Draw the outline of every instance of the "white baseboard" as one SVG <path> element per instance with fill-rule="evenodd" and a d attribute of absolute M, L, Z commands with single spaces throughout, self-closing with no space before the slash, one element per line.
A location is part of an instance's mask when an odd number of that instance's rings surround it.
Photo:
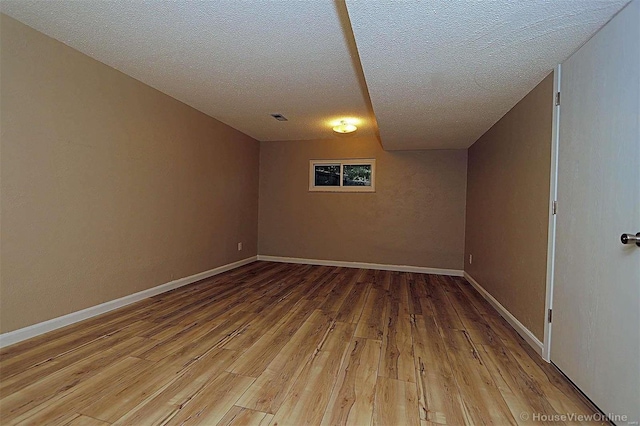
<path fill-rule="evenodd" d="M 543 343 L 499 302 L 473 278 L 465 271 L 463 276 L 498 312 L 518 333 L 536 352 L 542 356 L 543 350 Z"/>
<path fill-rule="evenodd" d="M 314 259 L 296 258 L 275 256 L 259 255 L 256 257 L 260 261 L 264 261 L 313 265 L 368 269 L 407 272 L 421 273 L 438 275 L 463 276 L 463 270 L 433 268 L 403 265 L 395 265 L 371 263 L 355 262 L 328 260 Z"/>
<path fill-rule="evenodd" d="M 5 333 L 0 335 L 0 348 L 8 346 L 33 337 L 52 331 L 125 306 L 144 299 L 190 284 L 239 267 L 253 262 L 257 260 L 257 255 L 190 276 L 182 278 L 145 290 L 114 300 L 110 301 L 56 318 L 13 331 Z"/>

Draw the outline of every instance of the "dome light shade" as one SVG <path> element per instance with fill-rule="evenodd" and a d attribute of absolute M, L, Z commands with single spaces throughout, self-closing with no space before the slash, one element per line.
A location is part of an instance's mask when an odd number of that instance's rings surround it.
<path fill-rule="evenodd" d="M 342 120 L 339 124 L 333 127 L 333 131 L 337 133 L 343 134 L 355 132 L 358 128 L 353 124 L 351 124 L 344 120 Z"/>

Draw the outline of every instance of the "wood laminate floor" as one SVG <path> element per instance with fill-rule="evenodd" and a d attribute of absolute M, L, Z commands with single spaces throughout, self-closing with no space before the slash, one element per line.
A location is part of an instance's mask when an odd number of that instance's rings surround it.
<path fill-rule="evenodd" d="M 465 280 L 455 277 L 331 267 L 257 262 L 12 346 L 0 351 L 0 423 L 44 425 L 144 425 L 148 424 L 263 425 L 393 425 L 534 424 L 533 420 L 557 420 L 553 415 L 594 414 L 593 408 L 555 368 L 541 360 Z"/>

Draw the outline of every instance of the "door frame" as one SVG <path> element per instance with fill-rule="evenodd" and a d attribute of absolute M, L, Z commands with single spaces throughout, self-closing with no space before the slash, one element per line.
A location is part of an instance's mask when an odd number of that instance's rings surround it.
<path fill-rule="evenodd" d="M 543 348 L 542 349 L 542 357 L 545 361 L 550 362 L 552 323 L 550 320 L 550 313 L 552 309 L 553 301 L 553 294 L 555 259 L 556 229 L 556 215 L 554 211 L 554 202 L 557 211 L 558 206 L 557 201 L 558 152 L 559 142 L 559 129 L 560 109 L 559 98 L 555 97 L 561 92 L 561 66 L 559 63 L 554 69 L 554 77 L 552 103 L 552 127 L 551 150 L 550 184 L 548 214 L 549 215 L 548 224 L 547 268 L 546 279 L 546 294 L 545 303 Z"/>

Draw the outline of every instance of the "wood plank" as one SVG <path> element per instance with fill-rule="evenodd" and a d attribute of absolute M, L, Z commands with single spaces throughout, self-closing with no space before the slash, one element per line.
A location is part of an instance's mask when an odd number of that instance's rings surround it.
<path fill-rule="evenodd" d="M 244 321 L 246 325 L 235 337 L 224 345 L 225 348 L 235 350 L 241 350 L 251 346 L 261 337 L 266 333 L 274 334 L 284 323 L 285 325 L 292 315 L 292 311 L 304 310 L 306 312 L 310 312 L 314 310 L 318 303 L 314 301 L 302 301 L 302 291 L 292 292 L 274 301 L 265 302 L 265 308 L 255 312 L 250 319 Z"/>
<path fill-rule="evenodd" d="M 370 283 L 357 281 L 352 290 L 342 304 L 336 315 L 336 321 L 341 322 L 357 323 L 363 311 L 367 295 L 370 289 Z"/>
<path fill-rule="evenodd" d="M 305 300 L 295 309 L 283 324 L 279 326 L 275 332 L 266 334 L 257 341 L 251 347 L 244 351 L 239 359 L 230 368 L 230 372 L 247 376 L 257 377 L 264 372 L 267 367 L 302 326 L 313 312 L 311 309 L 318 303 L 313 300 Z M 315 327 L 314 332 L 319 332 Z M 313 324 L 309 323 L 310 328 Z"/>
<path fill-rule="evenodd" d="M 113 321 L 101 326 L 96 326 L 86 330 L 73 334 L 65 335 L 58 339 L 53 340 L 39 347 L 34 348 L 19 356 L 10 357 L 11 351 L 7 350 L 7 359 L 0 362 L 0 380 L 3 381 L 12 376 L 31 367 L 66 354 L 92 344 L 124 328 L 131 326 L 131 319 L 123 319 Z"/>
<path fill-rule="evenodd" d="M 127 357 L 111 365 L 77 385 L 66 391 L 59 392 L 46 401 L 46 403 L 39 404 L 16 417 L 10 416 L 5 417 L 5 413 L 3 409 L 3 423 L 10 424 L 63 424 L 73 420 L 81 407 L 89 405 L 97 398 L 123 383 L 127 383 L 141 371 L 145 371 L 152 366 L 152 362 L 131 357 Z"/>
<path fill-rule="evenodd" d="M 381 290 L 388 291 L 390 290 L 391 282 L 391 276 L 392 272 L 388 271 L 380 270 L 376 270 L 374 273 L 374 280 L 372 284 L 374 288 Z"/>
<path fill-rule="evenodd" d="M 382 352 L 379 370 L 379 375 L 386 377 L 409 382 L 415 382 L 414 359 L 410 317 L 407 313 L 400 314 L 401 306 L 399 299 L 390 299 L 387 304 L 387 323 L 384 328 L 382 343 Z"/>
<path fill-rule="evenodd" d="M 414 315 L 411 322 L 414 345 L 414 359 L 417 381 L 417 389 L 421 420 L 440 424 L 455 425 L 465 424 L 465 418 L 463 404 L 444 344 L 433 317 Z"/>
<path fill-rule="evenodd" d="M 137 370 L 117 380 L 105 385 L 104 389 L 97 393 L 92 389 L 84 390 L 83 396 L 94 395 L 81 403 L 76 401 L 78 413 L 112 423 L 133 409 L 151 393 L 181 376 L 182 365 L 174 365 L 167 363 L 140 364 Z"/>
<path fill-rule="evenodd" d="M 553 418 L 558 414 L 544 396 L 543 392 L 539 385 L 526 374 L 505 348 L 498 348 L 493 345 L 484 345 L 479 347 L 480 354 L 517 423 L 522 424 L 530 423 L 528 418 L 523 420 L 522 413 L 530 415 L 534 413 L 542 414 Z M 560 421 L 556 421 L 552 423 L 560 425 L 565 423 Z"/>
<path fill-rule="evenodd" d="M 312 293 L 311 293 L 305 297 L 310 299 L 314 299 L 318 301 L 322 304 L 331 296 L 333 291 L 342 284 L 346 275 L 352 273 L 354 269 L 350 268 L 339 267 L 334 269 L 333 273 L 329 275 L 330 278 L 322 288 L 318 288 Z"/>
<path fill-rule="evenodd" d="M 494 331 L 492 327 L 476 309 L 475 307 L 453 281 L 447 280 L 448 283 L 446 295 L 448 300 L 457 314 L 464 328 L 469 334 L 474 342 L 478 344 L 491 345 L 501 345 L 498 335 Z"/>
<path fill-rule="evenodd" d="M 79 415 L 74 418 L 69 422 L 64 425 L 66 426 L 107 426 L 111 424 L 100 420 L 99 420 L 83 415 Z"/>
<path fill-rule="evenodd" d="M 372 420 L 378 366 L 380 357 L 381 345 L 378 341 L 360 338 L 356 338 L 351 341 L 347 354 L 344 359 L 337 377 L 332 395 L 322 420 L 322 425 L 344 425 L 363 426 L 371 424 Z"/>
<path fill-rule="evenodd" d="M 119 363 L 128 352 L 135 349 L 149 344 L 150 340 L 134 337 L 116 345 L 110 349 L 94 353 L 84 359 L 45 376 L 16 392 L 8 394 L 0 400 L 0 404 L 2 408 L 2 421 L 9 421 L 44 406 L 56 400 L 61 395 L 65 395 L 74 389 L 89 381 L 102 370 Z M 78 412 L 78 405 L 74 403 L 74 412 Z M 56 368 L 56 364 L 50 367 Z"/>
<path fill-rule="evenodd" d="M 142 400 L 132 409 L 113 423 L 115 425 L 152 425 L 163 424 L 174 417 L 201 392 L 203 388 L 221 374 L 238 356 L 237 352 L 216 348 L 206 354 L 195 362 L 186 367 L 175 380 L 158 389 Z"/>
<path fill-rule="evenodd" d="M 331 270 L 321 277 L 317 282 L 313 283 L 306 293 L 304 297 L 307 299 L 313 299 L 323 301 L 333 288 L 335 285 L 340 274 L 339 271 L 342 268 L 331 268 Z"/>
<path fill-rule="evenodd" d="M 112 350 L 108 353 L 114 353 L 112 349 L 123 348 L 128 348 L 128 352 L 139 350 L 143 350 L 149 347 L 154 342 L 148 339 L 138 338 L 134 337 L 137 333 L 140 327 L 145 327 L 145 323 L 141 322 L 134 322 L 131 326 L 122 328 L 122 329 L 112 334 L 103 336 L 89 344 L 83 345 L 76 349 L 55 356 L 35 365 L 25 368 L 20 372 L 0 381 L 0 399 L 19 391 L 51 374 L 53 374 L 65 368 L 78 362 L 83 361 L 97 353 L 99 354 L 105 351 Z M 124 346 L 120 345 L 125 342 Z"/>
<path fill-rule="evenodd" d="M 218 423 L 233 406 L 239 398 L 253 382 L 254 378 L 223 372 L 215 380 L 211 381 L 206 385 L 191 399 L 189 403 L 183 406 L 177 414 L 166 422 L 167 425 L 214 425 Z"/>
<path fill-rule="evenodd" d="M 520 342 L 514 340 L 510 340 L 504 343 L 510 353 L 524 371 L 533 378 L 544 389 L 545 397 L 557 413 L 585 413 L 590 414 L 599 413 L 598 409 L 591 404 L 579 391 L 575 389 L 567 379 L 550 364 L 541 359 L 538 354 L 535 354 L 528 344 L 524 341 Z"/>
<path fill-rule="evenodd" d="M 399 304 L 399 314 L 407 316 L 411 314 L 409 307 L 410 304 L 409 299 L 409 286 L 410 274 L 403 272 L 401 272 L 394 276 L 393 276 L 391 284 L 393 287 L 390 293 L 391 300 L 397 300 Z"/>
<path fill-rule="evenodd" d="M 422 315 L 422 306 L 419 299 L 427 298 L 427 294 L 426 285 L 425 281 L 420 279 L 421 274 L 408 273 L 407 277 L 409 309 L 409 314 L 418 315 Z"/>
<path fill-rule="evenodd" d="M 465 330 L 445 330 L 446 334 L 443 340 L 447 349 L 453 374 L 459 389 L 465 410 L 465 416 L 468 416 L 472 423 L 481 423 L 488 420 L 495 424 L 517 424 L 501 394 L 469 336 Z"/>
<path fill-rule="evenodd" d="M 415 384 L 410 383 L 384 377 L 379 377 L 376 392 L 373 420 L 374 425 L 388 426 L 389 425 L 420 425 L 420 420 Z"/>
<path fill-rule="evenodd" d="M 155 345 L 144 352 L 139 354 L 137 357 L 152 361 L 159 361 L 172 354 L 177 352 L 188 344 L 194 341 L 197 341 L 206 335 L 211 331 L 206 327 L 202 327 L 197 323 L 192 323 L 174 335 L 170 336 L 163 340 L 157 342 Z"/>
<path fill-rule="evenodd" d="M 360 270 L 356 269 L 348 269 L 344 274 L 340 276 L 338 281 L 319 308 L 325 312 L 337 312 L 351 292 L 359 276 Z"/>
<path fill-rule="evenodd" d="M 485 299 L 468 283 L 465 280 L 461 279 L 456 281 L 456 285 L 464 295 L 468 304 L 474 308 L 482 317 L 489 326 L 494 334 L 498 336 L 502 341 L 506 340 L 521 339 L 519 335 Z"/>
<path fill-rule="evenodd" d="M 270 424 L 273 418 L 272 414 L 265 413 L 248 409 L 243 407 L 233 406 L 218 423 L 217 426 L 266 426 Z"/>
<path fill-rule="evenodd" d="M 384 332 L 386 309 L 386 302 L 387 292 L 379 288 L 371 288 L 367 296 L 361 317 L 356 329 L 355 336 L 377 340 L 382 340 Z"/>
<path fill-rule="evenodd" d="M 279 409 L 288 393 L 305 366 L 306 360 L 321 349 L 329 335 L 333 335 L 336 327 L 335 322 L 328 316 L 318 309 L 303 325 L 291 339 L 282 349 L 255 382 L 247 391 L 238 402 L 237 405 L 255 410 L 273 414 Z M 243 364 L 237 364 L 235 370 L 244 370 Z"/>
<path fill-rule="evenodd" d="M 320 423 L 330 398 L 333 387 L 343 358 L 355 328 L 354 324 L 344 323 L 335 323 L 323 342 L 319 345 L 311 358 L 306 364 L 284 401 L 275 414 L 272 424 L 316 425 Z"/>
<path fill-rule="evenodd" d="M 430 290 L 428 299 L 430 303 L 431 312 L 433 312 L 433 317 L 435 317 L 438 325 L 441 329 L 448 329 L 465 330 L 464 326 L 459 317 L 457 312 L 451 304 L 446 292 L 447 283 L 440 276 L 430 275 L 428 279 L 430 284 Z"/>

